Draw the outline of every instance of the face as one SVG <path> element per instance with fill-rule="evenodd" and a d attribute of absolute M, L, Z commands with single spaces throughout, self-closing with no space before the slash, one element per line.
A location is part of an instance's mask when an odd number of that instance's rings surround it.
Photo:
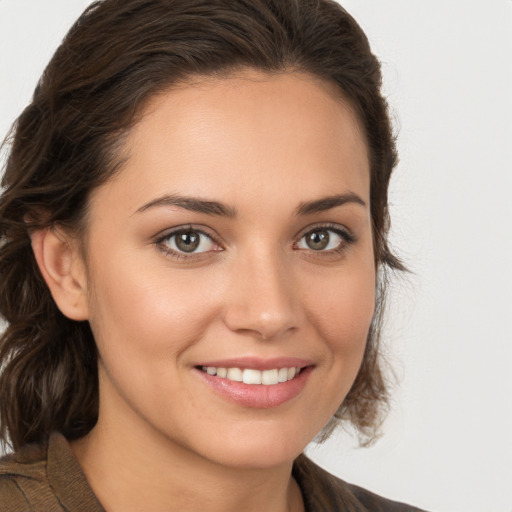
<path fill-rule="evenodd" d="M 90 202 L 86 254 L 88 317 L 99 349 L 100 399 L 99 424 L 114 429 L 132 429 L 193 456 L 238 467 L 268 467 L 293 460 L 323 427 L 345 398 L 359 369 L 374 308 L 375 275 L 369 205 L 369 167 L 365 141 L 355 115 L 334 86 L 302 74 L 266 75 L 248 71 L 231 78 L 201 80 L 155 97 L 125 142 L 126 162 L 114 178 L 94 191 Z"/>

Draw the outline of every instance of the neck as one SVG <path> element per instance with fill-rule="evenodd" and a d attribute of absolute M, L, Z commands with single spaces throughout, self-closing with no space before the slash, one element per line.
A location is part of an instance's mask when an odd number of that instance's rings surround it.
<path fill-rule="evenodd" d="M 107 512 L 151 510 L 156 512 L 186 510 L 191 512 L 207 510 L 213 512 L 245 512 L 265 510 L 275 512 L 298 512 L 303 510 L 302 499 L 299 488 L 291 475 L 293 461 L 276 467 L 264 468 L 241 468 L 213 462 L 182 446 L 178 446 L 160 433 L 146 431 L 150 427 L 110 428 L 108 422 L 101 421 L 101 416 L 94 429 L 85 437 L 71 444 L 74 453 L 85 474 L 89 484 Z"/>

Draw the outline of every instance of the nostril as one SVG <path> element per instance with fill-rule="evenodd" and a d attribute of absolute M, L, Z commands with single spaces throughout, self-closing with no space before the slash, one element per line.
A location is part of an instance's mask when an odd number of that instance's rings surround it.
<path fill-rule="evenodd" d="M 262 340 L 270 340 L 298 327 L 299 323 L 295 301 L 296 294 L 289 288 L 289 283 L 282 265 L 270 259 L 272 255 L 265 257 L 258 258 L 257 264 L 250 258 L 241 265 L 233 278 L 229 291 L 224 312 L 224 322 L 230 330 L 254 336 Z M 266 265 L 262 265 L 265 260 Z"/>

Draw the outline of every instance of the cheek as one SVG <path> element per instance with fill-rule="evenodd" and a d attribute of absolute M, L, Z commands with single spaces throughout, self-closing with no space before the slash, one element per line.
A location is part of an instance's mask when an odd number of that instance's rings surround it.
<path fill-rule="evenodd" d="M 307 302 L 305 309 L 308 316 L 308 322 L 314 330 L 313 335 L 322 342 L 317 345 L 323 348 L 322 367 L 322 398 L 317 397 L 311 411 L 312 416 L 318 418 L 317 431 L 311 434 L 316 435 L 326 424 L 344 400 L 353 384 L 362 362 L 370 326 L 374 314 L 375 298 L 375 273 L 370 257 L 370 265 L 351 265 L 340 269 L 327 279 L 311 278 L 304 289 Z"/>
<path fill-rule="evenodd" d="M 216 316 L 215 294 L 204 289 L 204 280 L 199 277 L 192 279 L 187 272 L 173 272 L 155 265 L 142 268 L 138 265 L 131 265 L 130 261 L 119 258 L 115 265 L 96 267 L 92 279 L 95 285 L 90 298 L 91 326 L 101 354 L 105 350 L 129 354 L 146 359 L 162 356 L 175 355 L 201 337 L 211 319 Z"/>
<path fill-rule="evenodd" d="M 363 265 L 359 268 L 343 269 L 319 283 L 313 279 L 306 284 L 307 310 L 309 320 L 329 346 L 334 355 L 340 355 L 351 360 L 351 356 L 358 360 L 362 357 L 370 325 L 373 317 L 375 306 L 375 273 L 372 265 Z"/>

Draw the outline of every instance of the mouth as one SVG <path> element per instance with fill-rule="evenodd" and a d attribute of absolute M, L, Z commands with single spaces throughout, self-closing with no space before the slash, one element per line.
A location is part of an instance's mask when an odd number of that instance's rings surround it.
<path fill-rule="evenodd" d="M 312 362 L 297 358 L 278 358 L 271 360 L 264 360 L 249 358 L 205 362 L 195 367 L 196 373 L 206 385 L 225 400 L 245 407 L 267 409 L 282 405 L 300 395 L 305 387 L 315 366 Z"/>
<path fill-rule="evenodd" d="M 228 367 L 202 366 L 197 368 L 209 375 L 235 382 L 242 382 L 249 385 L 276 385 L 280 383 L 285 383 L 297 377 L 302 371 L 302 367 L 285 367 L 261 370 L 250 368 Z"/>

